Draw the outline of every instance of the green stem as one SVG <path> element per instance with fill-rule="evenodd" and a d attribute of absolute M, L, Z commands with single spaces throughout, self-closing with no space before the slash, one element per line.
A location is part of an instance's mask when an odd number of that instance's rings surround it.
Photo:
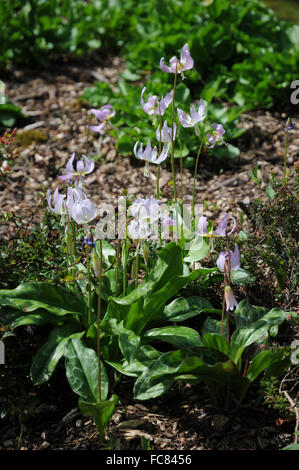
<path fill-rule="evenodd" d="M 126 294 L 127 278 L 127 265 L 128 259 L 127 240 L 127 225 L 126 228 L 126 236 L 125 241 L 123 245 L 123 253 L 124 253 L 123 257 L 124 261 L 123 266 L 123 292 L 124 296 Z"/>
<path fill-rule="evenodd" d="M 118 238 L 117 243 L 116 261 L 116 267 L 115 284 L 115 297 L 117 297 L 118 293 L 118 288 L 119 272 L 119 268 L 120 250 L 120 245 L 121 241 L 120 238 Z"/>
<path fill-rule="evenodd" d="M 197 174 L 199 159 L 203 143 L 205 136 L 205 134 L 204 134 L 199 147 L 196 159 L 194 174 L 193 186 L 192 199 L 192 217 L 194 220 L 195 212 L 195 190 Z"/>
<path fill-rule="evenodd" d="M 139 241 L 137 244 L 136 252 L 136 256 L 135 261 L 136 259 L 135 272 L 135 289 L 138 285 L 138 279 L 139 263 Z"/>
<path fill-rule="evenodd" d="M 184 195 L 183 180 L 183 166 L 182 149 L 182 145 L 181 140 L 179 141 L 180 147 L 180 193 L 181 201 L 183 202 Z"/>
<path fill-rule="evenodd" d="M 91 284 L 90 265 L 90 250 L 88 245 L 86 245 L 86 256 L 87 266 L 88 284 L 88 325 L 91 325 Z"/>
<path fill-rule="evenodd" d="M 90 117 L 88 121 L 87 137 L 86 140 L 86 157 L 88 157 L 89 140 L 90 134 L 90 126 L 92 118 Z"/>
<path fill-rule="evenodd" d="M 160 106 L 159 104 L 158 111 L 159 109 L 160 121 L 160 130 L 159 147 L 159 155 L 161 154 L 162 146 L 162 116 L 160 112 Z M 158 200 L 159 198 L 159 189 L 160 171 L 161 166 L 159 163 L 157 173 L 157 182 L 156 191 L 157 195 L 156 196 Z"/>
<path fill-rule="evenodd" d="M 286 132 L 285 143 L 284 160 L 284 168 L 283 175 L 284 173 L 283 180 L 283 184 L 285 185 L 287 181 L 287 158 L 288 144 L 288 140 L 289 124 L 290 118 L 288 118 L 286 124 Z"/>
<path fill-rule="evenodd" d="M 174 146 L 175 142 L 173 138 L 172 138 L 171 147 L 171 159 L 172 173 L 173 185 L 174 199 L 176 203 L 177 201 L 176 180 L 175 170 L 174 159 Z M 177 79 L 177 69 L 176 69 L 174 77 L 173 97 L 172 104 L 172 137 L 174 136 L 174 103 L 176 87 Z"/>
<path fill-rule="evenodd" d="M 99 287 L 98 300 L 97 321 L 97 351 L 98 361 L 99 383 L 99 399 L 100 403 L 102 401 L 101 388 L 101 349 L 100 338 L 101 316 L 101 300 L 102 278 L 102 239 L 100 239 L 100 256 L 99 277 Z"/>

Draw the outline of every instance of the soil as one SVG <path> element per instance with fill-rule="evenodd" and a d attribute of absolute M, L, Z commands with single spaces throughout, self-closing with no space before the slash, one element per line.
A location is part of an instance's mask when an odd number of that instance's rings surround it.
<path fill-rule="evenodd" d="M 77 399 L 70 389 L 65 377 L 63 364 L 59 364 L 50 383 L 35 388 L 30 381 L 29 373 L 32 356 L 47 334 L 47 330 L 26 328 L 19 332 L 20 348 L 14 352 L 5 368 L 5 380 L 0 383 L 1 399 L 10 404 L 8 415 L 0 419 L 0 450 L 19 449 L 23 450 L 140 449 L 143 436 L 155 450 L 276 450 L 292 443 L 295 424 L 294 416 L 266 406 L 258 389 L 253 387 L 244 404 L 237 411 L 231 412 L 212 404 L 208 392 L 202 385 L 194 386 L 173 387 L 168 394 L 155 400 L 140 402 L 132 400 L 133 381 L 125 377 L 115 389 L 120 399 L 107 430 L 107 441 L 100 444 L 92 418 L 82 415 L 77 406 Z M 91 63 L 58 63 L 49 71 L 12 69 L 9 76 L 1 77 L 6 83 L 6 92 L 13 103 L 21 107 L 23 113 L 30 117 L 31 123 L 19 129 L 14 148 L 19 153 L 12 170 L 0 184 L 0 211 L 12 210 L 31 225 L 38 223 L 41 214 L 39 194 L 42 185 L 52 191 L 63 184 L 57 178 L 72 153 L 84 154 L 86 149 L 86 128 L 89 106 L 80 97 L 85 88 L 97 81 L 107 81 L 114 86 L 125 64 L 119 57 L 113 57 L 101 62 L 99 58 Z M 246 225 L 243 207 L 257 198 L 267 199 L 265 190 L 272 174 L 282 178 L 285 135 L 284 128 L 287 116 L 278 112 L 255 111 L 244 114 L 240 125 L 248 131 L 235 143 L 242 150 L 238 159 L 221 162 L 208 157 L 201 159 L 197 184 L 197 202 L 205 202 L 204 215 L 210 217 L 228 212 Z M 90 142 L 89 153 L 102 156 L 95 170 L 86 180 L 88 195 L 97 204 L 104 201 L 115 204 L 123 189 L 136 196 L 151 196 L 156 176 L 156 169 L 151 169 L 149 180 L 144 175 L 144 169 L 133 157 L 124 157 L 118 154 L 114 141 L 106 129 Z M 299 153 L 299 114 L 292 116 L 296 128 L 289 135 L 288 168 L 293 170 Z M 183 168 L 184 201 L 190 203 L 192 192 L 192 170 Z M 169 192 L 167 183 L 172 179 L 170 167 L 162 170 L 161 185 Z M 22 140 L 22 130 L 34 130 L 39 132 L 30 143 Z M 0 228 L 0 240 L 10 236 L 10 227 L 3 224 Z M 250 176 L 250 171 L 257 163 L 259 185 Z M 294 369 L 294 377 L 298 377 L 298 369 Z"/>

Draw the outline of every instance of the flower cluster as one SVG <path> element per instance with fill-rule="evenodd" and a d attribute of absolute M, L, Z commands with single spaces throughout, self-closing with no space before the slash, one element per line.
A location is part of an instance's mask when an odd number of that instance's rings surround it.
<path fill-rule="evenodd" d="M 173 226 L 174 222 L 168 214 L 165 214 L 161 208 L 159 200 L 151 196 L 151 198 L 143 198 L 139 197 L 129 208 L 129 213 L 133 218 L 128 225 L 128 234 L 131 239 L 139 240 L 140 239 L 148 239 L 154 235 L 159 221 L 161 221 L 161 225 L 165 227 Z"/>
<path fill-rule="evenodd" d="M 141 105 L 145 113 L 154 116 L 154 123 L 155 125 L 157 114 L 161 119 L 169 105 L 174 101 L 175 86 L 166 96 L 159 99 L 156 95 L 150 96 L 146 103 L 144 100 L 144 94 L 147 87 L 143 87 L 141 94 Z M 193 69 L 194 62 L 189 50 L 188 44 L 185 44 L 181 51 L 180 59 L 174 56 L 170 59 L 168 67 L 164 62 L 164 58 L 161 58 L 160 63 L 161 70 L 168 73 L 180 74 L 184 80 L 184 71 Z M 206 105 L 201 98 L 197 110 L 195 105 L 191 105 L 189 114 L 177 107 L 177 114 L 179 123 L 185 128 L 194 127 L 196 135 L 199 135 L 198 123 L 202 122 L 206 118 L 207 112 Z M 136 151 L 139 141 L 134 145 L 134 153 L 137 158 L 145 160 L 148 163 L 152 163 L 159 165 L 167 158 L 168 153 L 164 148 L 158 157 L 156 147 L 151 148 L 151 143 L 149 140 L 144 152 L 142 145 L 138 151 Z M 177 135 L 177 126 L 173 119 L 171 127 L 168 127 L 167 120 L 165 120 L 163 126 L 159 125 L 156 131 L 156 138 L 159 142 L 164 144 L 174 142 Z M 212 123 L 212 133 L 207 135 L 207 148 L 213 148 L 218 141 L 222 140 L 225 131 L 222 124 Z M 148 177 L 148 170 L 146 167 L 145 174 Z"/>
<path fill-rule="evenodd" d="M 84 192 L 76 184 L 75 188 L 68 187 L 67 192 L 67 196 L 60 194 L 57 187 L 52 197 L 50 190 L 47 190 L 47 199 L 50 210 L 55 213 L 60 215 L 72 218 L 76 223 L 81 224 L 87 224 L 93 220 L 97 215 L 97 211 L 96 207 L 92 201 L 88 199 Z"/>

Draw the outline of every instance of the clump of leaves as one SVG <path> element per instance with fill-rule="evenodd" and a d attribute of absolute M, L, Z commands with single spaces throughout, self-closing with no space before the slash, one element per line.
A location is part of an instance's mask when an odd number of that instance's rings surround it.
<path fill-rule="evenodd" d="M 296 301 L 295 293 L 298 282 L 298 244 L 299 228 L 297 212 L 298 204 L 298 193 L 287 185 L 276 183 L 274 187 L 275 196 L 265 203 L 258 199 L 250 206 L 250 218 L 255 224 L 255 231 L 254 235 L 243 242 L 244 249 L 243 254 L 249 265 L 249 267 L 259 278 L 263 278 L 267 277 L 267 285 L 272 278 L 272 283 L 275 288 L 275 300 L 291 305 Z M 255 268 L 265 266 L 262 270 Z M 265 277 L 265 271 L 266 267 L 268 272 Z"/>
<path fill-rule="evenodd" d="M 58 282 L 63 275 L 65 264 L 64 254 L 61 248 L 63 235 L 61 232 L 61 228 L 56 219 L 46 214 L 44 220 L 29 232 L 28 225 L 19 217 L 11 213 L 2 213 L 1 220 L 1 224 L 8 224 L 14 233 L 9 240 L 2 241 L 0 256 L 0 283 L 3 288 L 12 288 L 25 281 L 43 280 L 48 281 Z"/>
<path fill-rule="evenodd" d="M 281 417 L 289 418 L 293 416 L 290 410 L 290 404 L 285 396 L 279 393 L 279 389 L 280 381 L 277 377 L 269 377 L 261 380 L 260 386 L 264 394 L 264 401 L 263 399 L 264 404 L 273 409 L 278 411 Z"/>

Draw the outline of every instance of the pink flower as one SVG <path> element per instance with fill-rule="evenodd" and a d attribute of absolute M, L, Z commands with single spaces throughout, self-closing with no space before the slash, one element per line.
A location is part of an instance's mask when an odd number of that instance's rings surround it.
<path fill-rule="evenodd" d="M 64 175 L 58 176 L 59 179 L 64 180 L 68 180 L 74 177 L 76 182 L 77 182 L 79 178 L 87 174 L 91 173 L 94 169 L 94 162 L 93 160 L 89 160 L 85 155 L 81 155 L 84 160 L 85 161 L 79 160 L 76 164 L 76 168 L 74 168 L 73 163 L 75 157 L 75 153 L 73 153 L 71 157 L 66 166 L 67 173 Z"/>
<path fill-rule="evenodd" d="M 225 215 L 221 218 L 219 223 L 215 231 L 211 233 L 207 230 L 208 224 L 207 217 L 203 216 L 200 217 L 198 223 L 198 230 L 197 234 L 201 236 L 208 236 L 206 237 L 215 236 L 224 236 L 229 235 L 234 232 L 236 225 L 236 221 L 234 217 L 229 217 L 228 214 L 223 214 Z M 233 226 L 231 230 L 227 233 L 227 227 L 229 219 L 232 219 L 233 223 Z"/>
<path fill-rule="evenodd" d="M 160 124 L 158 127 L 156 131 L 156 138 L 160 143 L 160 138 L 162 143 L 168 143 L 176 139 L 177 131 L 177 126 L 174 122 L 173 125 L 173 129 L 167 125 L 167 121 L 165 120 L 162 128 L 160 132 Z M 174 132 L 174 137 L 172 140 L 172 135 Z"/>
<path fill-rule="evenodd" d="M 240 269 L 240 252 L 237 244 L 236 243 L 233 253 L 230 249 L 229 251 L 230 257 L 230 269 L 231 271 Z M 228 265 L 228 253 L 227 251 L 225 252 L 220 252 L 219 256 L 216 263 L 218 268 L 221 272 L 225 271 Z"/>
<path fill-rule="evenodd" d="M 168 154 L 168 151 L 164 146 L 161 153 L 158 157 L 158 152 L 156 146 L 152 148 L 149 140 L 146 147 L 144 151 L 143 148 L 143 144 L 140 145 L 139 149 L 137 149 L 139 141 L 137 141 L 134 146 L 134 153 L 136 157 L 136 158 L 150 162 L 156 164 L 160 164 L 167 158 Z"/>
<path fill-rule="evenodd" d="M 195 126 L 198 122 L 200 122 L 204 120 L 206 116 L 206 108 L 203 100 L 201 99 L 199 104 L 198 111 L 195 110 L 195 105 L 191 106 L 190 111 L 190 115 L 186 113 L 179 108 L 177 108 L 178 117 L 180 122 L 183 127 L 191 127 Z"/>
<path fill-rule="evenodd" d="M 108 104 L 102 107 L 98 110 L 94 109 L 91 109 L 90 112 L 102 123 L 96 126 L 90 126 L 90 130 L 94 132 L 99 132 L 110 119 L 115 115 L 115 111 L 112 105 Z"/>
<path fill-rule="evenodd" d="M 208 143 L 206 144 L 207 148 L 214 148 L 215 144 L 220 140 L 221 140 L 225 132 L 225 131 L 222 125 L 220 124 L 213 123 L 211 127 L 215 130 L 214 131 L 211 136 L 211 134 L 207 134 L 207 137 Z"/>
<path fill-rule="evenodd" d="M 165 65 L 163 56 L 160 61 L 160 66 L 161 70 L 170 73 L 179 73 L 181 74 L 183 79 L 184 79 L 184 74 L 182 73 L 186 70 L 189 70 L 193 68 L 194 64 L 193 58 L 191 57 L 189 49 L 188 44 L 185 44 L 181 50 L 180 61 L 175 56 L 170 59 L 169 62 L 169 66 Z"/>
<path fill-rule="evenodd" d="M 173 90 L 168 94 L 164 97 L 166 98 L 162 97 L 160 102 L 158 101 L 158 97 L 155 95 L 149 97 L 147 102 L 145 103 L 143 99 L 143 95 L 145 90 L 146 90 L 146 86 L 142 89 L 141 96 L 141 104 L 144 111 L 145 112 L 149 115 L 157 115 L 163 116 L 167 108 L 172 101 L 173 99 Z"/>

